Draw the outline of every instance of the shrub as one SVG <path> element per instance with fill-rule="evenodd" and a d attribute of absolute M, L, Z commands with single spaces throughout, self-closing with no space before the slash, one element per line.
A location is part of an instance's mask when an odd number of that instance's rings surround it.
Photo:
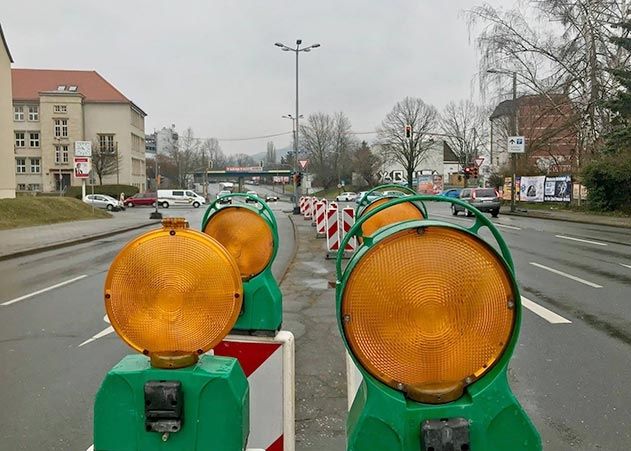
<path fill-rule="evenodd" d="M 94 185 L 94 194 L 103 194 L 111 196 L 118 200 L 121 193 L 125 193 L 125 197 L 129 197 L 135 194 L 139 191 L 136 187 L 129 185 Z M 66 197 L 73 197 L 81 200 L 81 187 L 73 186 L 68 189 L 65 194 Z M 86 194 L 92 194 L 92 186 L 86 186 Z"/>
<path fill-rule="evenodd" d="M 588 195 L 589 208 L 598 211 L 631 210 L 631 155 L 627 154 L 620 154 L 616 155 L 609 155 L 593 161 L 582 169 L 583 184 L 587 187 Z"/>

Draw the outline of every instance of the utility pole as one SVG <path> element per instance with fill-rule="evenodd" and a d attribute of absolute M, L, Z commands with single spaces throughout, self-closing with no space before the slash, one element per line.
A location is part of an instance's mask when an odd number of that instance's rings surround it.
<path fill-rule="evenodd" d="M 517 73 L 513 71 L 512 76 L 512 87 L 513 113 L 511 123 L 511 130 L 512 136 L 517 136 L 517 120 L 518 108 L 516 98 L 517 100 Z M 511 188 L 511 204 L 510 211 L 515 213 L 516 209 L 515 203 L 516 199 L 516 174 L 517 166 L 516 153 L 511 153 L 512 165 Z"/>

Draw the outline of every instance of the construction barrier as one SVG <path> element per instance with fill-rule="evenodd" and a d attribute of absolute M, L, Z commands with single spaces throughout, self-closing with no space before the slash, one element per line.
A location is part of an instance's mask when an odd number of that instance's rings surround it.
<path fill-rule="evenodd" d="M 306 207 L 306 198 L 303 196 L 301 196 L 299 200 L 300 213 L 303 215 Z"/>
<path fill-rule="evenodd" d="M 307 197 L 305 201 L 305 209 L 303 213 L 303 216 L 305 220 L 311 220 L 313 215 L 312 206 L 313 200 L 311 197 Z"/>
<path fill-rule="evenodd" d="M 312 218 L 311 225 L 314 227 L 316 227 L 316 205 L 318 201 L 317 197 L 312 197 L 312 203 L 311 201 L 312 211 Z"/>
<path fill-rule="evenodd" d="M 340 242 L 346 235 L 354 224 L 355 222 L 355 210 L 351 207 L 345 207 L 342 211 L 341 217 L 340 236 Z M 357 243 L 355 236 L 348 241 L 345 247 L 344 252 L 350 254 L 356 251 Z"/>
<path fill-rule="evenodd" d="M 316 212 L 315 216 L 316 222 L 316 237 L 320 238 L 320 237 L 324 238 L 326 235 L 326 203 L 322 201 L 318 201 L 316 204 Z"/>
<path fill-rule="evenodd" d="M 339 225 L 337 204 L 331 203 L 326 214 L 326 227 L 327 249 L 327 258 L 335 258 L 339 249 Z"/>

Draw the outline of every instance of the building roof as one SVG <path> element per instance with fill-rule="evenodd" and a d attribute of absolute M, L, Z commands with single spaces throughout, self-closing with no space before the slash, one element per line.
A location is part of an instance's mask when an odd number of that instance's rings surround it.
<path fill-rule="evenodd" d="M 453 150 L 446 141 L 443 141 L 443 162 L 459 162 L 458 158 Z"/>
<path fill-rule="evenodd" d="M 12 57 L 2 29 L 2 27 L 0 24 L 0 39 L 2 42 L 9 58 L 10 62 L 12 63 L 14 62 Z"/>
<path fill-rule="evenodd" d="M 65 70 L 30 69 L 12 69 L 12 88 L 14 100 L 39 100 L 39 92 L 76 92 L 84 96 L 86 102 L 105 103 L 133 103 L 95 71 Z M 76 86 L 76 91 L 69 91 L 69 86 Z M 64 90 L 59 90 L 59 86 L 65 86 Z"/>
<path fill-rule="evenodd" d="M 516 101 L 510 100 L 506 100 L 499 103 L 495 108 L 492 113 L 490 117 L 491 120 L 504 116 L 513 116 L 515 109 L 514 103 L 518 103 L 520 101 L 519 97 Z"/>

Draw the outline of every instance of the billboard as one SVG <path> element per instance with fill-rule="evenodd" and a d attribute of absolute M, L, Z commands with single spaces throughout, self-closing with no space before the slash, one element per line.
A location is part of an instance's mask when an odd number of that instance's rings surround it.
<path fill-rule="evenodd" d="M 522 176 L 520 180 L 520 201 L 535 202 L 544 202 L 544 194 L 545 176 Z"/>
<path fill-rule="evenodd" d="M 434 188 L 434 180 L 432 175 L 418 175 L 418 193 L 425 194 L 434 194 L 433 186 Z"/>
<path fill-rule="evenodd" d="M 571 202 L 572 184 L 571 177 L 568 175 L 564 176 L 545 177 L 544 198 L 545 201 L 565 202 Z"/>
<path fill-rule="evenodd" d="M 504 185 L 502 191 L 502 199 L 510 201 L 511 199 L 511 177 L 505 177 L 504 181 Z M 520 187 L 521 177 L 516 176 L 515 182 L 516 190 L 515 200 L 518 201 L 520 200 Z"/>
<path fill-rule="evenodd" d="M 73 161 L 74 173 L 75 178 L 84 179 L 88 179 L 91 169 L 91 165 L 90 158 L 86 157 L 74 157 Z"/>

